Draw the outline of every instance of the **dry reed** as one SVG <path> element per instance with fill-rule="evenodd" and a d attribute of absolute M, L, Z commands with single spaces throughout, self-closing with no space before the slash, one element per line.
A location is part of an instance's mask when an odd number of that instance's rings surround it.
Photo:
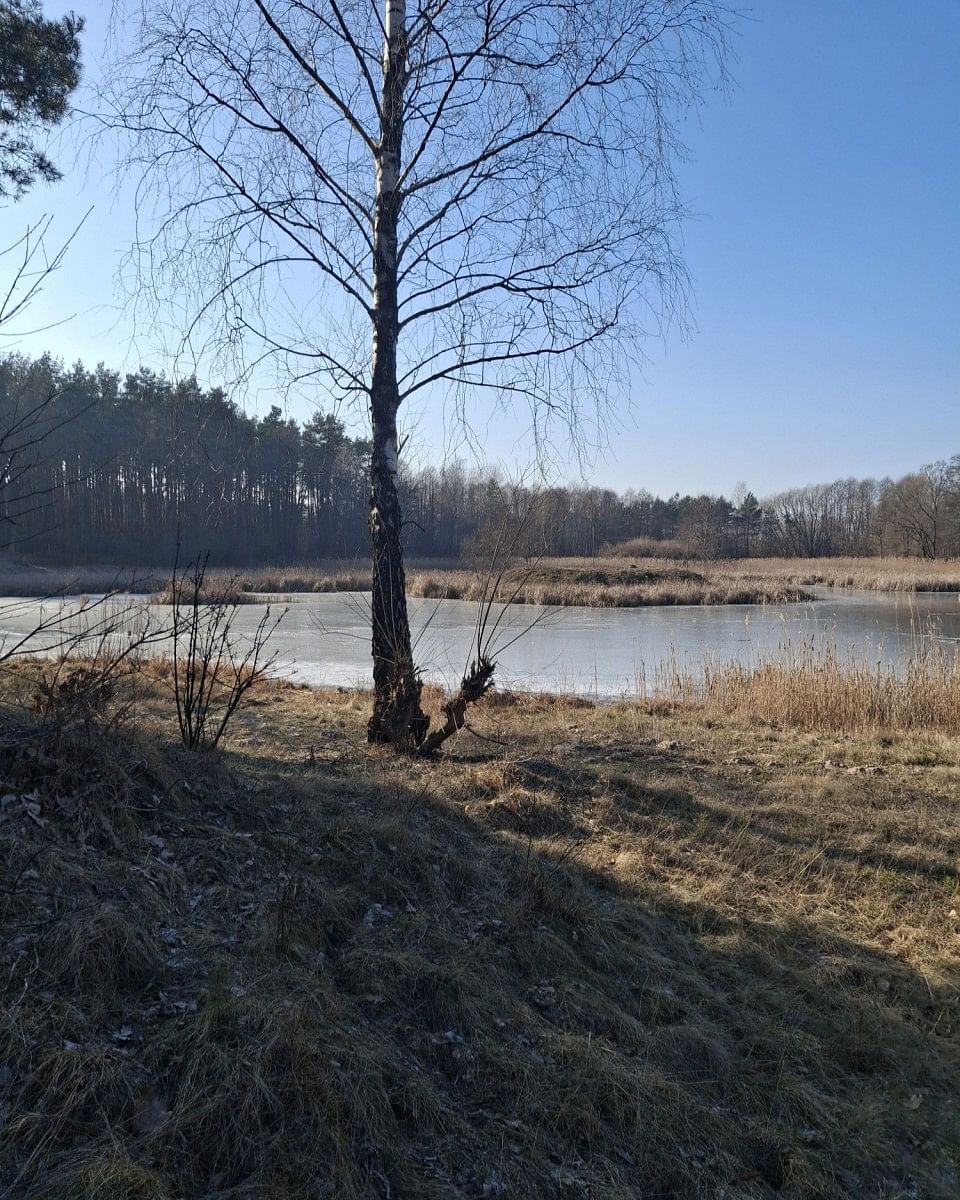
<path fill-rule="evenodd" d="M 654 605 L 774 604 L 810 600 L 814 589 L 830 588 L 888 592 L 960 592 L 960 563 L 905 559 L 756 559 L 705 561 L 685 557 L 677 543 L 636 539 L 605 551 L 600 558 L 551 558 L 532 564 L 518 564 L 506 573 L 500 590 L 503 600 L 518 590 L 514 601 L 552 606 L 631 607 Z M 27 597 L 62 593 L 97 594 L 117 589 L 163 593 L 170 572 L 155 568 L 80 567 L 43 569 L 8 564 L 0 569 L 0 596 Z M 345 564 L 325 561 L 319 564 L 212 570 L 211 587 L 235 579 L 239 596 L 257 598 L 263 594 L 368 592 L 371 573 L 364 563 Z M 482 597 L 486 571 L 444 561 L 412 560 L 406 573 L 410 596 L 474 601 Z"/>
<path fill-rule="evenodd" d="M 837 588 L 867 591 L 898 592 L 960 592 L 960 561 L 932 561 L 919 558 L 840 558 L 794 559 L 771 558 L 736 560 L 717 565 L 724 574 L 752 581 L 774 579 L 786 586 Z"/>
<path fill-rule="evenodd" d="M 786 661 L 752 664 L 703 662 L 697 669 L 681 668 L 672 662 L 658 671 L 652 692 L 659 697 L 698 706 L 713 714 L 757 718 L 782 726 L 834 734 L 857 734 L 874 731 L 883 732 L 932 731 L 952 736 L 960 734 L 960 658 L 922 641 L 903 669 L 861 660 L 843 660 L 834 649 L 815 651 L 805 647 Z"/>
<path fill-rule="evenodd" d="M 518 564 L 505 574 L 499 599 L 512 595 L 523 578 L 514 602 L 554 606 L 631 607 L 654 605 L 773 604 L 812 600 L 814 587 L 891 592 L 960 591 L 960 564 L 912 559 L 758 559 L 703 561 L 682 557 L 677 544 L 663 543 L 658 557 L 626 553 L 630 547 L 649 553 L 652 543 L 639 539 L 599 558 L 550 558 L 534 564 Z M 356 566 L 348 568 L 325 565 L 318 567 L 258 568 L 240 573 L 240 586 L 248 592 L 356 592 L 369 590 L 369 570 Z M 482 597 L 485 572 L 447 563 L 429 564 L 413 562 L 406 573 L 410 596 L 474 601 Z"/>

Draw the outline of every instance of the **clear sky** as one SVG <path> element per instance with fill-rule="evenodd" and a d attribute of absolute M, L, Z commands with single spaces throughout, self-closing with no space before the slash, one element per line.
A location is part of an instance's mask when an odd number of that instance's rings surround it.
<path fill-rule="evenodd" d="M 682 194 L 696 217 L 686 226 L 686 259 L 695 283 L 693 335 L 685 340 L 674 334 L 645 346 L 649 362 L 605 454 L 584 469 L 587 479 L 618 488 L 727 492 L 743 480 L 759 494 L 810 481 L 849 475 L 897 475 L 923 462 L 960 452 L 960 0 L 762 0 L 739 23 L 732 95 L 712 97 L 686 133 L 691 157 L 681 168 Z M 2 212 L 5 234 L 14 234 L 39 213 L 51 211 L 64 233 L 92 203 L 94 207 L 63 268 L 31 315 L 36 326 L 76 313 L 65 324 L 20 338 L 18 348 L 131 370 L 142 361 L 163 366 L 147 329 L 133 337 L 129 317 L 115 306 L 114 274 L 133 230 L 133 192 L 114 190 L 107 162 L 84 170 L 74 166 L 68 144 L 58 151 L 67 179 Z M 71 7 L 88 17 L 84 57 L 91 78 L 98 72 L 110 3 L 44 4 L 51 16 Z M 484 432 L 484 453 L 508 466 L 523 458 L 519 427 L 500 420 Z M 440 460 L 445 443 L 441 423 L 424 413 L 417 432 L 430 445 L 426 457 Z M 264 408 L 272 397 L 249 395 L 248 406 Z M 305 403 L 290 409 L 300 419 L 310 412 Z"/>

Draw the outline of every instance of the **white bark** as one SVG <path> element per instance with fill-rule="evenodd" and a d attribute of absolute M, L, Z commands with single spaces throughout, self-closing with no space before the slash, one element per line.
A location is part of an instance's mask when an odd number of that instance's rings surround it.
<path fill-rule="evenodd" d="M 405 0 L 386 0 L 384 26 L 385 33 L 383 63 L 383 72 L 385 81 L 402 72 L 403 39 L 406 32 L 406 9 Z M 392 197 L 398 185 L 400 170 L 399 142 L 383 136 L 378 157 L 376 183 L 378 200 L 382 203 Z M 383 113 L 383 132 L 402 119 L 402 113 L 399 109 L 399 97 L 385 86 L 382 97 Z M 396 252 L 395 239 L 386 239 L 382 225 L 378 231 L 378 249 L 385 257 L 391 267 L 396 266 Z"/>

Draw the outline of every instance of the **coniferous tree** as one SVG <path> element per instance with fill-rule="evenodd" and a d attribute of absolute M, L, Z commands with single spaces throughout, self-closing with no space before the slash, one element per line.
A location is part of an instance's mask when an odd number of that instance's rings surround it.
<path fill-rule="evenodd" d="M 71 13 L 57 20 L 45 19 L 38 0 L 0 0 L 0 196 L 20 197 L 38 178 L 53 182 L 61 177 L 57 167 L 35 141 L 37 133 L 61 122 L 68 112 L 68 102 L 80 79 L 80 33 L 83 27 L 83 20 Z"/>

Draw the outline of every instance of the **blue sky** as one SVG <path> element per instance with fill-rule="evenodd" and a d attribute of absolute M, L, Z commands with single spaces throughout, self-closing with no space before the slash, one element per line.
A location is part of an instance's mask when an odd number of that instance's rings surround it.
<path fill-rule="evenodd" d="M 672 333 L 645 346 L 649 362 L 610 438 L 612 448 L 583 469 L 587 479 L 613 487 L 729 493 L 742 480 L 759 493 L 844 475 L 897 475 L 919 464 L 960 450 L 960 0 L 920 0 L 911 6 L 888 0 L 764 0 L 739 25 L 732 94 L 712 96 L 686 134 L 691 156 L 679 171 L 684 198 L 695 216 L 686 226 L 686 260 L 695 284 L 692 337 Z M 133 230 L 133 193 L 114 189 L 107 162 L 80 170 L 66 145 L 58 153 L 68 178 L 3 213 L 4 228 L 16 230 L 43 211 L 56 213 L 57 227 L 65 233 L 91 203 L 95 209 L 31 318 L 35 326 L 76 314 L 61 326 L 21 338 L 17 348 L 132 369 L 141 361 L 163 365 L 148 329 L 134 336 L 129 317 L 115 306 L 114 275 Z M 525 459 L 521 424 L 500 420 L 483 431 L 483 453 L 509 467 Z M 96 76 L 110 4 L 44 5 L 51 15 L 71 6 L 89 18 L 84 51 L 90 77 Z M 440 419 L 426 410 L 415 429 L 429 459 L 439 460 L 447 443 Z M 273 397 L 253 393 L 246 403 L 263 409 Z M 292 406 L 291 416 L 308 416 L 307 402 Z"/>

